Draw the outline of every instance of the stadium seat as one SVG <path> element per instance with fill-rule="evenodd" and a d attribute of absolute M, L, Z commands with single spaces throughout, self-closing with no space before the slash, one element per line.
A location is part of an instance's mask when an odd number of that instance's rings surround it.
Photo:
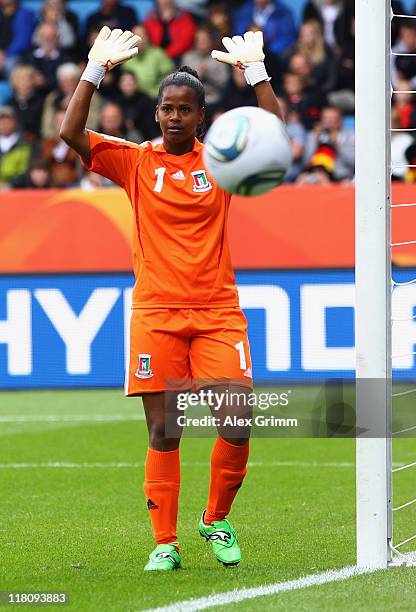
<path fill-rule="evenodd" d="M 124 0 L 123 5 L 130 6 L 135 9 L 137 15 L 140 21 L 143 21 L 149 12 L 154 9 L 155 3 L 153 0 Z"/>
<path fill-rule="evenodd" d="M 9 81 L 0 81 L 0 104 L 4 104 L 11 96 L 12 95 L 12 91 L 11 87 L 8 82 Z"/>
<path fill-rule="evenodd" d="M 403 7 L 406 13 L 413 14 L 415 5 L 414 0 L 402 0 Z"/>
<path fill-rule="evenodd" d="M 68 4 L 68 8 L 77 14 L 80 24 L 81 32 L 83 32 L 84 26 L 87 18 L 90 14 L 95 12 L 99 9 L 101 4 L 99 0 L 69 0 Z"/>

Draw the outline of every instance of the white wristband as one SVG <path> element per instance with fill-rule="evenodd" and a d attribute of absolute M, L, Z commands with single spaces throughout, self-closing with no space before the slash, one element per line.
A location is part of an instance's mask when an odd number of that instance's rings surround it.
<path fill-rule="evenodd" d="M 100 84 L 104 77 L 106 72 L 104 66 L 93 61 L 89 60 L 80 80 L 85 80 L 95 85 L 98 90 Z"/>
<path fill-rule="evenodd" d="M 244 71 L 244 75 L 246 80 L 249 85 L 253 86 L 260 82 L 265 81 L 270 81 L 271 79 L 268 75 L 265 67 L 264 62 L 254 62 L 248 64 Z"/>

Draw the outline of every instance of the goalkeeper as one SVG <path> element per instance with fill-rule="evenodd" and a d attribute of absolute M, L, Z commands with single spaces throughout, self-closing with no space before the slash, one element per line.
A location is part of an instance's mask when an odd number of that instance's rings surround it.
<path fill-rule="evenodd" d="M 210 543 L 215 557 L 225 565 L 237 565 L 242 558 L 236 532 L 227 517 L 236 494 L 244 479 L 249 452 L 249 424 L 237 429 L 223 425 L 225 416 L 251 417 L 247 397 L 252 390 L 252 369 L 245 316 L 240 309 L 228 245 L 226 224 L 230 198 L 205 170 L 202 154 L 204 145 L 200 142 L 205 116 L 205 98 L 203 85 L 194 71 L 184 66 L 161 82 L 155 117 L 161 128 L 163 143 L 155 146 L 148 141 L 140 145 L 93 132 L 85 129 L 91 99 L 107 71 L 137 54 L 138 36 L 103 26 L 89 54 L 89 61 L 68 107 L 60 135 L 80 156 L 85 167 L 110 179 L 127 192 L 134 214 L 133 258 L 135 277 L 130 333 L 130 354 L 126 374 L 126 396 L 142 396 L 149 435 L 144 486 L 156 547 L 150 555 L 145 570 L 170 571 L 180 567 L 180 551 L 177 536 L 178 495 L 180 486 L 179 427 L 173 432 L 166 430 L 167 411 L 178 407 L 169 391 L 175 379 L 175 393 L 201 388 L 238 394 L 238 400 L 214 412 L 220 421 L 211 457 L 211 471 L 208 500 L 199 522 L 199 533 Z M 249 84 L 254 87 L 259 106 L 281 118 L 279 106 L 265 70 L 262 33 L 247 32 L 244 36 L 222 39 L 227 52 L 213 51 L 213 57 L 242 69 Z"/>

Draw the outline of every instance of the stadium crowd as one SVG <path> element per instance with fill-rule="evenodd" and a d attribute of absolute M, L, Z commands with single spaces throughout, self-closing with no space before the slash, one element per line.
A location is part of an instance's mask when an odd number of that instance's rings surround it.
<path fill-rule="evenodd" d="M 221 38 L 227 35 L 242 34 L 248 29 L 264 31 L 266 66 L 283 108 L 293 149 L 293 164 L 287 176 L 289 182 L 326 184 L 354 180 L 354 0 L 304 0 L 300 24 L 296 19 L 289 0 L 156 0 L 141 22 L 134 7 L 142 1 L 100 0 L 100 8 L 80 22 L 79 15 L 69 9 L 66 0 L 40 0 L 38 13 L 26 7 L 24 0 L 0 0 L 0 85 L 8 94 L 2 96 L 0 110 L 0 189 L 82 186 L 90 190 L 108 184 L 102 177 L 84 171 L 77 156 L 59 137 L 59 129 L 67 106 L 85 65 L 89 48 L 102 26 L 132 30 L 141 37 L 140 54 L 123 66 L 108 73 L 93 100 L 87 126 L 107 134 L 139 142 L 160 138 L 158 127 L 153 118 L 159 84 L 165 75 L 184 63 L 197 70 L 206 88 L 207 126 L 220 114 L 236 106 L 256 104 L 255 92 L 246 83 L 243 72 L 212 60 L 211 49 L 222 49 Z M 393 56 L 393 88 L 399 92 L 393 96 L 392 127 L 407 128 L 416 125 L 416 99 L 410 91 L 416 83 L 416 57 Z M 393 19 L 392 43 L 394 52 L 416 53 L 416 19 Z M 393 132 L 392 151 L 394 164 L 416 163 L 416 146 L 411 132 Z M 414 181 L 416 176 L 404 169 L 394 179 Z M 406 8 L 400 0 L 392 0 L 393 12 L 403 14 Z"/>

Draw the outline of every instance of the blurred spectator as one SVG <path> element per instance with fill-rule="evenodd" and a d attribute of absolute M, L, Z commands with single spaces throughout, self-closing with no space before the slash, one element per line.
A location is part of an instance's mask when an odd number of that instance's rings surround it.
<path fill-rule="evenodd" d="M 205 97 L 207 105 L 211 107 L 218 104 L 222 97 L 224 89 L 230 77 L 230 68 L 225 64 L 218 62 L 210 57 L 213 49 L 213 40 L 210 30 L 205 26 L 201 26 L 197 30 L 193 49 L 182 56 L 182 62 L 196 70 L 205 87 Z"/>
<path fill-rule="evenodd" d="M 393 108 L 399 116 L 400 118 L 401 127 L 405 129 L 413 127 L 412 116 L 415 110 L 415 95 L 408 92 L 412 90 L 412 85 L 410 81 L 404 80 L 400 80 L 397 84 L 395 90 L 401 93 L 395 93 L 392 100 L 393 104 Z"/>
<path fill-rule="evenodd" d="M 295 50 L 293 54 L 290 56 L 288 68 L 289 68 L 288 72 L 299 76 L 303 79 L 305 86 L 312 86 L 316 87 L 316 83 L 312 76 L 312 65 L 310 60 L 307 55 L 306 55 L 300 51 Z"/>
<path fill-rule="evenodd" d="M 31 11 L 20 5 L 19 0 L 0 0 L 0 76 L 7 77 L 15 64 L 30 49 L 32 36 L 35 25 L 35 16 Z"/>
<path fill-rule="evenodd" d="M 391 50 L 395 53 L 400 53 L 411 54 L 416 53 L 416 19 L 401 19 L 399 37 L 396 44 Z M 416 82 L 416 57 L 408 56 L 396 56 L 392 55 L 392 82 L 395 89 L 399 80 L 404 79 L 412 80 L 414 85 Z"/>
<path fill-rule="evenodd" d="M 286 175 L 285 180 L 287 182 L 294 182 L 301 172 L 303 168 L 302 162 L 303 158 L 307 132 L 306 131 L 300 120 L 299 115 L 296 111 L 289 111 L 286 102 L 283 98 L 279 98 L 279 103 L 281 110 L 286 122 L 287 130 L 290 140 L 292 148 L 292 163 Z"/>
<path fill-rule="evenodd" d="M 317 183 L 324 184 L 336 181 L 353 180 L 355 168 L 355 139 L 353 130 L 344 128 L 342 124 L 342 115 L 338 108 L 327 107 L 322 110 L 320 121 L 308 135 L 305 144 L 305 150 L 303 162 L 306 169 L 297 179 L 297 183 Z"/>
<path fill-rule="evenodd" d="M 208 26 L 212 32 L 214 49 L 218 49 L 219 50 L 223 48 L 222 43 L 222 38 L 226 36 L 231 36 L 233 35 L 229 10 L 227 4 L 223 3 L 217 3 L 210 6 L 208 14 Z"/>
<path fill-rule="evenodd" d="M 235 10 L 241 6 L 244 2 L 246 0 L 227 0 L 227 5 L 231 12 L 231 14 L 233 14 Z M 214 3 L 218 1 L 218 0 L 214 0 L 211 1 L 214 2 Z M 212 2 L 210 1 L 212 0 L 208 0 L 208 2 Z M 222 1 L 223 0 L 219 0 L 220 1 Z"/>
<path fill-rule="evenodd" d="M 20 131 L 15 112 L 11 106 L 0 106 L 0 184 L 3 188 L 11 186 L 13 180 L 26 172 L 29 165 L 32 151 L 31 145 L 26 141 Z"/>
<path fill-rule="evenodd" d="M 66 21 L 69 23 L 73 30 L 77 41 L 79 40 L 80 31 L 79 28 L 79 21 L 77 13 L 67 8 L 68 0 L 57 0 L 60 5 L 62 5 L 63 15 Z"/>
<path fill-rule="evenodd" d="M 111 100 L 115 98 L 119 93 L 119 89 L 118 84 L 121 72 L 118 66 L 114 69 L 106 72 L 103 80 L 100 85 L 100 96 L 105 100 Z"/>
<path fill-rule="evenodd" d="M 59 44 L 59 37 L 57 24 L 49 22 L 44 22 L 38 27 L 37 34 L 38 45 L 31 53 L 27 55 L 26 60 L 36 68 L 38 72 L 42 74 L 44 78 L 43 86 L 46 91 L 49 91 L 56 87 L 57 83 L 56 79 L 56 75 L 59 65 L 68 60 L 68 54 L 61 50 Z"/>
<path fill-rule="evenodd" d="M 101 109 L 99 117 L 99 124 L 98 128 L 99 132 L 111 136 L 118 138 L 126 139 L 127 135 L 127 130 L 124 121 L 123 111 L 119 104 L 112 102 L 106 102 Z"/>
<path fill-rule="evenodd" d="M 226 111 L 239 106 L 257 106 L 256 96 L 253 88 L 247 84 L 244 75 L 244 71 L 238 68 L 232 68 L 232 75 L 230 81 L 225 89 L 223 98 L 220 106 Z"/>
<path fill-rule="evenodd" d="M 235 11 L 235 25 L 234 29 L 236 34 L 243 35 L 249 28 L 252 23 L 256 25 L 263 31 L 265 46 L 268 51 L 278 54 L 282 53 L 293 45 L 296 39 L 296 29 L 292 12 L 284 3 L 279 0 L 246 0 L 242 6 Z"/>
<path fill-rule="evenodd" d="M 26 138 L 33 143 L 40 135 L 40 128 L 44 99 L 43 93 L 38 90 L 36 83 L 37 74 L 35 68 L 30 65 L 17 65 L 12 71 L 10 77 L 10 82 L 13 89 L 13 97 L 8 100 L 7 104 L 13 108 L 16 114 L 18 122 Z"/>
<path fill-rule="evenodd" d="M 399 18 L 393 18 L 391 24 L 391 43 L 393 47 L 396 44 L 399 33 L 400 21 L 402 20 Z M 391 5 L 393 14 L 408 14 L 408 11 L 404 7 L 401 0 L 391 0 Z"/>
<path fill-rule="evenodd" d="M 175 64 L 166 54 L 161 48 L 150 44 L 147 32 L 143 25 L 136 25 L 133 29 L 133 33 L 141 37 L 141 41 L 139 44 L 139 54 L 121 66 L 121 71 L 130 71 L 134 73 L 140 86 L 140 90 L 152 98 L 157 98 L 159 88 L 160 84 L 164 77 L 175 69 Z"/>
<path fill-rule="evenodd" d="M 352 29 L 352 21 L 355 20 L 355 0 L 343 0 L 342 5 L 342 9 L 338 15 L 334 23 L 334 34 L 336 43 L 333 49 L 335 51 L 339 50 L 354 41 L 354 37 Z"/>
<path fill-rule="evenodd" d="M 332 86 L 332 90 L 328 95 L 328 99 L 331 105 L 336 106 L 346 113 L 353 113 L 355 106 L 355 17 L 350 20 L 350 37 L 346 38 L 343 47 L 336 51 L 335 72 L 335 78 Z"/>
<path fill-rule="evenodd" d="M 307 58 L 312 68 L 310 78 L 311 82 L 325 92 L 329 91 L 334 84 L 335 76 L 335 66 L 331 49 L 326 44 L 323 37 L 322 28 L 320 24 L 317 20 L 311 20 L 303 23 L 301 27 L 295 49 Z"/>
<path fill-rule="evenodd" d="M 218 108 L 214 113 L 212 119 L 212 121 L 216 121 L 220 116 L 224 114 L 225 110 L 224 108 Z"/>
<path fill-rule="evenodd" d="M 51 180 L 49 164 L 46 160 L 37 158 L 33 160 L 26 174 L 16 178 L 13 182 L 13 187 L 18 188 L 40 189 L 51 188 Z"/>
<path fill-rule="evenodd" d="M 146 140 L 150 140 L 155 137 L 160 133 L 157 125 L 155 121 L 155 104 L 153 100 L 140 90 L 136 77 L 134 73 L 125 71 L 120 77 L 119 82 L 119 92 L 114 101 L 118 103 L 123 110 L 124 121 L 127 129 L 127 139 L 140 142 Z"/>
<path fill-rule="evenodd" d="M 414 140 L 410 133 L 401 131 L 391 131 L 391 153 L 392 175 L 392 180 L 396 181 L 405 179 L 407 174 L 408 168 L 406 167 L 409 162 L 407 160 L 406 153 L 408 149 L 414 142 Z M 391 126 L 393 130 L 398 130 L 403 129 L 400 112 L 397 108 L 393 108 L 391 116 Z"/>
<path fill-rule="evenodd" d="M 102 188 L 108 186 L 106 183 L 106 179 L 100 175 L 88 170 L 82 178 L 79 185 L 82 190 L 87 191 L 93 191 L 96 189 Z M 111 185 L 115 185 L 112 182 Z"/>
<path fill-rule="evenodd" d="M 312 128 L 315 123 L 319 120 L 321 110 L 324 105 L 325 101 L 318 88 L 307 88 L 305 81 L 299 74 L 286 73 L 283 78 L 283 96 L 290 112 L 294 111 L 298 113 L 302 124 L 308 129 Z"/>
<path fill-rule="evenodd" d="M 405 159 L 408 166 L 405 170 L 404 179 L 406 183 L 416 183 L 416 145 L 414 141 L 405 149 Z M 395 172 L 400 169 L 396 168 Z"/>
<path fill-rule="evenodd" d="M 54 136 L 43 140 L 40 146 L 40 157 L 49 164 L 52 187 L 66 187 L 75 186 L 77 182 L 80 169 L 80 163 L 77 153 L 71 148 L 59 137 L 59 133 L 63 119 L 65 114 L 65 110 L 58 110 L 55 115 L 55 131 Z"/>
<path fill-rule="evenodd" d="M 181 10 L 176 7 L 174 0 L 156 0 L 156 11 L 149 14 L 145 19 L 144 24 L 148 32 L 151 43 L 164 49 L 167 55 L 175 61 L 179 62 L 180 56 L 192 48 L 196 27 L 195 21 L 190 13 Z"/>
<path fill-rule="evenodd" d="M 119 28 L 123 30 L 131 30 L 138 20 L 134 10 L 130 7 L 124 6 L 120 0 L 101 0 L 101 6 L 100 10 L 92 14 L 87 18 L 86 25 L 86 34 L 88 35 L 91 30 L 100 30 L 105 24 L 111 29 Z"/>
<path fill-rule="evenodd" d="M 336 41 L 334 28 L 336 20 L 342 12 L 344 6 L 345 0 L 309 0 L 305 6 L 303 16 L 303 21 L 311 19 L 315 19 L 321 22 L 323 26 L 324 37 L 327 44 L 331 47 L 335 47 L 337 41 Z"/>
<path fill-rule="evenodd" d="M 60 65 L 57 71 L 58 88 L 46 96 L 41 125 L 41 133 L 43 138 L 50 138 L 55 136 L 55 115 L 58 110 L 66 110 L 70 100 L 78 84 L 81 74 L 81 70 L 76 64 L 70 63 Z M 103 100 L 97 91 L 92 98 L 87 123 L 87 128 L 96 130 L 98 123 L 99 110 Z"/>
<path fill-rule="evenodd" d="M 58 34 L 58 44 L 61 49 L 72 49 L 75 47 L 77 39 L 76 31 L 66 17 L 64 5 L 62 0 L 45 0 L 42 8 L 41 17 L 41 23 L 49 23 L 56 25 Z M 32 40 L 33 45 L 38 45 L 40 44 L 38 31 L 39 32 L 40 24 L 35 31 Z"/>

